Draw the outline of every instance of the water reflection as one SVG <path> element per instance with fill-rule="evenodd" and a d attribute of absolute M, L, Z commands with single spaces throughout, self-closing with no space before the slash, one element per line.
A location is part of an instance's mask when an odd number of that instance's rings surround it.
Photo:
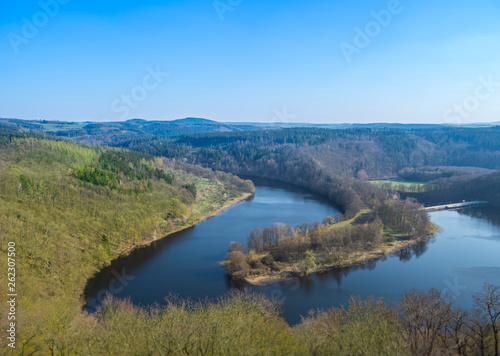
<path fill-rule="evenodd" d="M 500 208 L 491 206 L 481 207 L 456 210 L 461 215 L 478 219 L 486 221 L 490 224 L 495 226 L 500 227 Z"/>
<path fill-rule="evenodd" d="M 410 261 L 413 257 L 418 258 L 424 254 L 428 249 L 429 244 L 435 242 L 435 238 L 431 237 L 406 247 L 389 255 L 385 255 L 375 259 L 371 259 L 365 262 L 347 267 L 336 268 L 320 273 L 316 273 L 316 280 L 320 282 L 333 279 L 335 280 L 338 287 L 342 286 L 342 282 L 349 274 L 361 271 L 374 271 L 376 268 L 379 262 L 384 262 L 389 258 L 394 256 L 404 263 Z"/>
<path fill-rule="evenodd" d="M 93 278 L 89 280 L 84 291 L 86 298 L 86 303 L 85 308 L 90 312 L 95 312 L 95 307 L 89 303 L 98 293 L 105 291 L 119 298 L 127 296 L 123 289 L 118 292 L 114 292 L 110 287 L 115 282 L 117 271 L 122 271 L 119 273 L 125 273 L 131 277 L 135 277 L 134 271 L 145 265 L 152 259 L 161 255 L 162 251 L 172 248 L 179 244 L 183 243 L 185 238 L 188 238 L 193 227 L 173 234 L 169 238 L 157 240 L 150 245 L 133 251 L 128 255 L 117 259 L 109 266 L 98 272 Z"/>
<path fill-rule="evenodd" d="M 396 302 L 408 290 L 414 288 L 425 290 L 430 288 L 445 289 L 455 282 L 464 287 L 458 295 L 454 294 L 457 305 L 466 308 L 470 307 L 473 292 L 481 289 L 484 282 L 500 284 L 500 262 L 498 258 L 500 247 L 500 215 L 497 208 L 477 208 L 458 211 L 444 211 L 431 214 L 432 220 L 443 228 L 435 237 L 409 246 L 391 255 L 349 267 L 336 269 L 300 278 L 274 283 L 264 286 L 254 286 L 229 279 L 218 262 L 223 260 L 230 241 L 245 242 L 250 230 L 256 227 L 265 228 L 278 221 L 294 226 L 305 221 L 312 222 L 338 213 L 332 206 L 308 193 L 292 187 L 280 188 L 274 187 L 258 187 L 255 198 L 232 208 L 186 231 L 180 232 L 117 261 L 102 271 L 88 284 L 85 294 L 95 304 L 99 304 L 100 297 L 108 292 L 119 298 L 129 297 L 135 304 L 144 305 L 163 302 L 165 296 L 173 294 L 196 301 L 208 298 L 214 299 L 232 290 L 248 290 L 264 294 L 283 303 L 283 315 L 289 323 L 295 324 L 312 309 L 326 309 L 348 303 L 351 295 L 382 297 Z"/>
<path fill-rule="evenodd" d="M 245 283 L 232 281 L 227 278 L 223 268 L 218 263 L 224 259 L 228 245 L 232 241 L 245 242 L 250 231 L 256 227 L 265 228 L 277 222 L 282 222 L 293 226 L 305 222 L 311 223 L 324 217 L 336 215 L 339 211 L 325 200 L 299 188 L 272 183 L 267 185 L 257 186 L 255 197 L 228 209 L 216 216 L 208 219 L 192 228 L 172 235 L 167 238 L 155 242 L 150 246 L 134 251 L 128 256 L 115 261 L 89 281 L 85 291 L 86 300 L 94 302 L 96 297 L 108 292 L 119 298 L 130 297 L 135 304 L 146 305 L 161 302 L 166 295 L 173 293 L 182 298 L 202 299 L 206 297 L 215 298 L 232 289 L 242 289 L 246 287 Z M 132 279 L 122 288 L 110 288 L 115 282 L 117 270 Z M 95 308 L 87 304 L 87 310 L 92 313 Z"/>
<path fill-rule="evenodd" d="M 399 251 L 395 252 L 394 255 L 399 257 L 399 260 L 403 262 L 407 262 L 411 260 L 414 255 L 417 259 L 424 254 L 428 249 L 428 245 L 433 242 L 435 242 L 435 238 L 429 238 L 424 240 L 423 240 L 405 247 Z"/>

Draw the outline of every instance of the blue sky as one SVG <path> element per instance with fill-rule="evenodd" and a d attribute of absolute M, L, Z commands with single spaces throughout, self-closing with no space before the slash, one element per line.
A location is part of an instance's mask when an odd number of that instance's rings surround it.
<path fill-rule="evenodd" d="M 118 121 L 137 117 L 152 120 L 170 120 L 185 117 L 203 117 L 220 121 L 283 121 L 334 123 L 353 122 L 385 122 L 460 123 L 500 121 L 500 2 L 491 0 L 473 2 L 469 0 L 442 1 L 404 0 L 376 1 L 320 0 L 258 1 L 242 0 L 133 1 L 51 0 L 14 2 L 1 0 L 0 8 L 0 117 L 73 121 Z"/>

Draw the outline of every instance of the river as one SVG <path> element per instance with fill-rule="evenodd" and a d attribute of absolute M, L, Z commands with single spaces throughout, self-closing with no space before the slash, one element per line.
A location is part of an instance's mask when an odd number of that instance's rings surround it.
<path fill-rule="evenodd" d="M 192 228 L 172 235 L 117 260 L 90 280 L 85 291 L 88 311 L 93 312 L 108 292 L 119 298 L 129 298 L 138 305 L 146 305 L 163 302 L 165 296 L 172 295 L 197 301 L 204 298 L 214 299 L 234 288 L 246 288 L 252 291 L 264 293 L 283 302 L 283 315 L 289 323 L 295 324 L 312 309 L 337 307 L 348 301 L 351 295 L 383 297 L 390 301 L 397 301 L 407 290 L 414 288 L 427 290 L 432 287 L 441 290 L 454 299 L 457 305 L 467 308 L 471 306 L 473 292 L 481 289 L 484 281 L 500 285 L 500 210 L 488 207 L 436 212 L 431 214 L 432 220 L 441 227 L 441 231 L 429 240 L 389 256 L 360 265 L 310 276 L 306 278 L 260 286 L 236 286 L 228 279 L 219 263 L 224 258 L 228 244 L 232 241 L 245 242 L 250 230 L 257 227 L 265 228 L 279 221 L 293 226 L 306 222 L 322 221 L 323 217 L 337 214 L 338 210 L 326 201 L 306 191 L 285 185 L 267 184 L 257 185 L 254 198 L 240 203 L 200 223 Z"/>

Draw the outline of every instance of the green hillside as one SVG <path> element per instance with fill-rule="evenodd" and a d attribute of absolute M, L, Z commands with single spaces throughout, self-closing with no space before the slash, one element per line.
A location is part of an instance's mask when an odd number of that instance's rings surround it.
<path fill-rule="evenodd" d="M 119 256 L 174 231 L 187 227 L 205 217 L 213 214 L 223 207 L 247 196 L 253 191 L 253 185 L 228 174 L 214 172 L 200 168 L 198 176 L 179 166 L 174 167 L 167 161 L 154 156 L 117 149 L 89 146 L 51 139 L 40 135 L 24 134 L 4 128 L 0 134 L 0 260 L 7 261 L 8 242 L 16 244 L 16 274 L 17 310 L 21 311 L 18 320 L 18 346 L 27 343 L 28 354 L 40 347 L 45 349 L 69 336 L 67 330 L 78 328 L 83 302 L 81 295 L 87 281 L 93 274 Z M 7 295 L 6 273 L 1 276 L 0 293 Z M 7 314 L 7 303 L 2 303 L 0 310 L 2 316 Z M 5 317 L 0 320 L 2 330 L 7 327 Z M 86 323 L 91 323 L 92 319 L 84 318 Z"/>

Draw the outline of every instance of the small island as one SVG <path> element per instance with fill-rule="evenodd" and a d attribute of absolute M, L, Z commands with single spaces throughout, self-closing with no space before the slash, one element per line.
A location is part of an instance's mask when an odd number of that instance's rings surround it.
<path fill-rule="evenodd" d="M 229 276 L 235 280 L 243 280 L 250 284 L 261 285 L 336 268 L 346 267 L 382 257 L 416 243 L 438 231 L 437 225 L 431 222 L 428 213 L 417 203 L 409 200 L 403 201 L 389 198 L 382 203 L 372 208 L 366 208 L 360 211 L 352 219 L 345 219 L 342 213 L 334 217 L 326 217 L 322 223 L 304 224 L 294 227 L 281 223 L 277 223 L 263 230 L 258 228 L 251 231 L 246 244 L 233 242 L 229 245 L 228 253 L 223 263 Z"/>

